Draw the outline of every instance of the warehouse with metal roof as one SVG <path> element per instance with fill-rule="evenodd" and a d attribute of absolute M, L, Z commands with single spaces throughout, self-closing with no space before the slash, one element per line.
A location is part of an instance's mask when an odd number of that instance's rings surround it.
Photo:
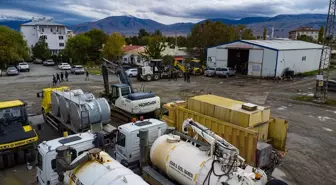
<path fill-rule="evenodd" d="M 275 77 L 283 76 L 286 71 L 292 71 L 296 74 L 316 70 L 319 68 L 319 64 L 322 52 L 322 45 L 296 40 L 239 40 L 227 43 L 216 46 L 207 49 L 207 66 L 213 68 L 219 68 L 230 67 L 236 70 L 237 73 L 252 76 Z"/>

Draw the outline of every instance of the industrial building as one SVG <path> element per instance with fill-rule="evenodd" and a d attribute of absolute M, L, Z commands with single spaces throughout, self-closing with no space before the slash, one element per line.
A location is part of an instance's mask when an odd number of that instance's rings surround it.
<path fill-rule="evenodd" d="M 319 68 L 319 63 L 322 52 L 322 45 L 302 41 L 286 40 L 238 40 L 213 47 L 207 49 L 207 66 L 216 68 L 229 67 L 236 69 L 237 73 L 239 73 L 251 76 L 274 77 L 283 76 L 284 72 L 291 69 L 296 74 L 316 70 Z"/>

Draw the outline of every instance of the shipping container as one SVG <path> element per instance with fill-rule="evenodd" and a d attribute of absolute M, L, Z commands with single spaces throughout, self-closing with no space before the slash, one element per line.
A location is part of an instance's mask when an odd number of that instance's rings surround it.
<path fill-rule="evenodd" d="M 190 110 L 212 117 L 231 123 L 244 127 L 244 128 L 254 126 L 254 125 L 269 121 L 270 117 L 270 110 L 268 107 L 264 107 L 255 105 L 257 110 L 252 111 L 246 110 L 242 108 L 244 102 L 234 100 L 214 95 L 202 95 L 200 96 L 196 96 L 188 99 L 188 104 L 187 108 Z"/>
<path fill-rule="evenodd" d="M 262 141 L 269 142 L 276 149 L 283 151 L 285 151 L 286 138 L 287 134 L 287 130 L 288 126 L 287 121 L 281 119 L 275 118 L 269 119 L 268 121 L 260 123 L 250 127 L 246 128 L 221 120 L 215 118 L 192 110 L 187 109 L 187 102 L 171 102 L 173 103 L 164 104 L 163 108 L 168 110 L 168 115 L 163 115 L 162 119 L 170 126 L 176 127 L 180 132 L 183 123 L 185 119 L 191 118 L 207 127 L 220 136 L 237 147 L 240 151 L 240 155 L 245 158 L 247 163 L 251 165 L 255 166 L 256 160 L 257 142 Z"/>

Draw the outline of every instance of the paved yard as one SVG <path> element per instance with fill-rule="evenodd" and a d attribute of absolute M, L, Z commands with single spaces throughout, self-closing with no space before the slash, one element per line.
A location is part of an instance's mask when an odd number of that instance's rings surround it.
<path fill-rule="evenodd" d="M 132 79 L 134 87 L 138 89 L 144 84 L 146 91 L 151 91 L 160 96 L 162 103 L 174 100 L 186 99 L 191 96 L 210 92 L 219 95 L 271 107 L 271 112 L 273 116 L 284 118 L 289 121 L 289 126 L 287 142 L 288 153 L 285 158 L 284 162 L 277 172 L 277 176 L 281 176 L 291 184 L 304 184 L 308 185 L 323 184 L 336 184 L 336 159 L 332 156 L 336 156 L 336 108 L 330 107 L 321 107 L 313 105 L 294 102 L 289 100 L 292 97 L 301 94 L 309 94 L 314 92 L 314 86 L 315 82 L 313 77 L 298 78 L 293 81 L 280 81 L 253 79 L 247 79 L 246 77 L 216 78 L 208 78 L 201 76 L 195 77 L 191 76 L 191 83 L 185 83 L 182 78 L 175 81 L 162 80 L 153 82 L 138 82 L 135 78 Z M 54 67 L 47 67 L 39 65 L 31 65 L 31 72 L 26 73 L 22 73 L 18 76 L 10 77 L 0 77 L 0 101 L 15 99 L 22 99 L 28 103 L 28 112 L 31 114 L 40 114 L 40 101 L 35 94 L 43 88 L 51 86 L 52 75 L 60 71 Z M 0 184 L 19 185 L 34 184 L 35 178 L 35 170 L 28 171 L 24 166 L 17 166 L 17 167 L 0 172 Z M 91 92 L 98 96 L 99 92 L 103 91 L 103 84 L 102 77 L 91 75 L 89 81 L 84 81 L 85 75 L 69 75 L 70 82 L 63 83 L 74 88 L 80 88 L 87 92 Z M 58 134 L 47 125 L 39 132 L 41 141 L 58 137 Z M 118 82 L 116 78 L 111 75 L 111 81 Z M 331 93 L 331 97 L 336 97 L 336 93 Z"/>

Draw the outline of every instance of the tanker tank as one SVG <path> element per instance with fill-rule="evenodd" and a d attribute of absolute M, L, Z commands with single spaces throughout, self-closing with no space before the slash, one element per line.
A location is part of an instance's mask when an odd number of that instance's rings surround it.
<path fill-rule="evenodd" d="M 61 104 L 61 98 L 65 96 L 69 96 L 71 93 L 72 95 L 79 94 L 84 94 L 84 92 L 80 89 L 76 89 L 78 90 L 62 91 L 54 90 L 51 95 L 51 105 L 52 113 L 56 116 L 58 117 L 61 116 L 61 107 L 60 102 Z M 66 107 L 66 102 L 63 102 L 63 107 Z"/>
<path fill-rule="evenodd" d="M 222 166 L 220 161 L 209 156 L 207 151 L 203 151 L 196 147 L 190 143 L 180 140 L 179 136 L 173 135 L 164 135 L 158 138 L 152 145 L 150 153 L 150 159 L 153 165 L 157 167 L 169 177 L 181 184 L 186 185 L 204 185 L 202 184 L 220 185 L 224 184 L 231 185 L 265 185 L 267 181 L 267 175 L 262 170 L 254 171 L 253 167 L 247 165 L 245 169 L 234 166 Z M 256 173 L 254 172 L 258 172 L 258 178 Z M 223 171 L 223 167 L 226 169 Z"/>
<path fill-rule="evenodd" d="M 125 167 L 111 157 L 105 152 L 101 151 L 98 149 L 91 149 L 88 153 L 84 153 L 76 158 L 72 163 L 75 163 L 80 160 L 86 155 L 89 155 L 89 160 L 83 163 L 76 168 L 70 171 L 67 171 L 64 175 L 64 181 L 63 181 L 65 185 L 77 184 L 94 185 L 150 185 L 145 182 L 142 178 L 129 169 Z M 94 153 L 90 154 L 91 151 L 95 151 Z"/>

